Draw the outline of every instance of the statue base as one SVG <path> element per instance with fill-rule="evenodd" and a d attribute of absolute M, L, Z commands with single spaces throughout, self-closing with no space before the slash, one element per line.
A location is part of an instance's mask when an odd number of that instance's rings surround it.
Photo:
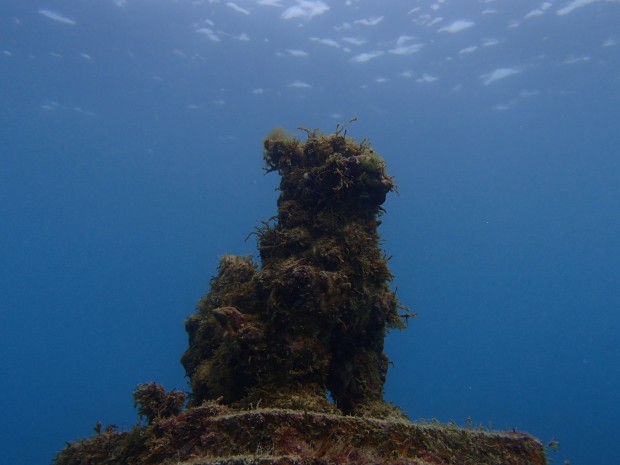
<path fill-rule="evenodd" d="M 159 419 L 144 427 L 137 427 L 131 432 L 106 431 L 90 438 L 69 444 L 56 458 L 56 465 L 100 464 L 251 465 L 404 464 L 421 465 L 547 465 L 544 447 L 535 437 L 519 432 L 493 432 L 482 429 L 453 427 L 448 425 L 411 423 L 405 420 L 385 420 L 279 409 L 261 409 L 238 411 L 211 402 L 191 409 L 172 417 Z"/>

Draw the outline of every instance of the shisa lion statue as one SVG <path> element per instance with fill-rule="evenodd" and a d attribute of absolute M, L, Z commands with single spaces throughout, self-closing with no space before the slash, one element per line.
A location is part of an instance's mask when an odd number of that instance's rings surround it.
<path fill-rule="evenodd" d="M 55 457 L 54 465 L 277 464 L 283 463 L 342 464 L 498 464 L 546 465 L 544 446 L 533 437 L 515 432 L 497 433 L 438 426 L 417 426 L 406 421 L 404 414 L 382 398 L 388 363 L 383 351 L 385 332 L 391 327 L 402 327 L 397 298 L 389 287 L 391 275 L 379 246 L 378 217 L 387 193 L 395 189 L 393 179 L 386 174 L 383 159 L 366 142 L 356 143 L 340 130 L 328 135 L 309 130 L 304 144 L 278 129 L 264 140 L 266 169 L 282 175 L 277 217 L 256 229 L 261 266 L 248 257 L 224 255 L 209 290 L 185 325 L 191 342 L 182 359 L 193 391 L 185 409 L 186 393 L 166 390 L 156 383 L 138 385 L 133 397 L 143 422 L 129 431 L 115 431 L 115 426 L 97 423 L 94 436 L 70 443 Z M 341 414 L 371 418 L 351 418 Z"/>
<path fill-rule="evenodd" d="M 397 408 L 383 401 L 383 389 L 389 362 L 383 350 L 387 328 L 402 328 L 397 298 L 389 286 L 392 277 L 380 247 L 377 229 L 386 194 L 396 189 L 394 181 L 386 172 L 385 162 L 365 140 L 358 144 L 341 129 L 329 135 L 304 129 L 308 138 L 304 144 L 281 129 L 273 130 L 264 140 L 264 157 L 267 172 L 276 171 L 281 175 L 277 217 L 255 229 L 261 266 L 250 257 L 227 255 L 221 258 L 217 275 L 212 279 L 209 293 L 199 301 L 197 311 L 185 322 L 190 344 L 181 360 L 191 383 L 193 405 L 217 399 L 224 404 L 244 408 L 269 407 L 386 418 L 403 416 Z"/>

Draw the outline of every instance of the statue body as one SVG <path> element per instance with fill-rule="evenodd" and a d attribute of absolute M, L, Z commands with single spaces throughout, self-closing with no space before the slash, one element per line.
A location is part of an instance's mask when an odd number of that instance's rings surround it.
<path fill-rule="evenodd" d="M 358 143 L 339 133 L 326 135 L 307 130 L 308 138 L 304 144 L 277 129 L 264 140 L 266 171 L 277 171 L 281 176 L 277 219 L 256 229 L 261 265 L 254 263 L 251 257 L 225 256 L 221 259 L 217 276 L 212 279 L 210 292 L 199 302 L 198 311 L 185 323 L 191 343 L 182 360 L 190 380 L 195 403 L 221 398 L 224 403 L 241 407 L 252 406 L 276 407 L 380 417 L 400 415 L 396 408 L 382 401 L 388 361 L 383 351 L 385 332 L 390 327 L 401 327 L 396 296 L 389 286 L 392 277 L 379 245 L 378 218 L 387 193 L 395 189 L 393 179 L 385 173 L 385 162 L 366 142 Z M 335 402 L 327 401 L 327 391 Z"/>

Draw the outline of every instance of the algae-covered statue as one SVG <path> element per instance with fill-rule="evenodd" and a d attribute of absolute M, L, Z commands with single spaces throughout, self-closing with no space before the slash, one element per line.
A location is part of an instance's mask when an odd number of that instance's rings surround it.
<path fill-rule="evenodd" d="M 304 129 L 308 139 L 303 143 L 277 128 L 264 139 L 264 157 L 267 172 L 277 171 L 281 176 L 277 218 L 256 229 L 261 262 L 260 268 L 251 258 L 228 255 L 221 258 L 218 275 L 212 280 L 210 292 L 199 302 L 198 311 L 185 323 L 191 344 L 181 360 L 190 379 L 194 403 L 221 398 L 222 403 L 243 407 L 257 405 L 380 417 L 401 415 L 394 407 L 383 402 L 382 396 L 388 364 L 383 348 L 386 329 L 401 327 L 396 296 L 388 285 L 392 277 L 379 245 L 378 220 L 387 193 L 395 189 L 394 180 L 387 174 L 384 161 L 365 140 L 358 144 L 340 131 L 327 135 Z M 336 404 L 329 402 L 326 396 L 328 390 Z"/>
<path fill-rule="evenodd" d="M 396 296 L 389 288 L 391 275 L 379 246 L 378 219 L 387 194 L 395 189 L 394 180 L 386 174 L 384 160 L 364 141 L 356 143 L 339 130 L 329 135 L 306 130 L 307 139 L 304 143 L 279 130 L 271 132 L 264 141 L 266 170 L 281 174 L 277 216 L 256 229 L 261 265 L 246 257 L 224 255 L 207 294 L 199 303 L 197 312 L 188 319 L 189 347 L 182 359 L 193 391 L 186 406 L 186 393 L 167 390 L 155 383 L 139 384 L 133 395 L 141 422 L 128 431 L 117 431 L 116 426 L 96 423 L 94 436 L 69 443 L 54 459 L 55 465 L 428 465 L 546 465 L 544 448 L 538 440 L 520 432 L 498 433 L 447 426 L 410 423 L 398 408 L 384 402 L 382 397 L 388 362 L 383 350 L 386 329 L 401 327 Z"/>

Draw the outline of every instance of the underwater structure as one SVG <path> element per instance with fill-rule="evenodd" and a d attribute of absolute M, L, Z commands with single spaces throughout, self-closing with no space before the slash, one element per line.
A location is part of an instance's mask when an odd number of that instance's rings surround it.
<path fill-rule="evenodd" d="M 212 281 L 210 291 L 199 304 L 198 312 L 187 320 L 190 347 L 181 359 L 191 382 L 193 403 L 222 398 L 222 403 L 244 408 L 253 405 L 358 415 L 385 416 L 400 413 L 381 399 L 388 365 L 383 349 L 386 327 L 401 327 L 396 296 L 389 287 L 391 275 L 379 246 L 378 217 L 387 193 L 396 188 L 393 179 L 386 174 L 384 160 L 365 142 L 358 144 L 339 134 L 325 136 L 307 130 L 308 139 L 304 144 L 280 130 L 274 130 L 264 140 L 266 171 L 277 171 L 281 176 L 277 218 L 256 229 L 261 266 L 254 263 L 251 257 L 225 256 L 221 259 L 218 274 Z M 326 391 L 331 393 L 334 403 L 327 402 Z"/>
<path fill-rule="evenodd" d="M 379 243 L 378 228 L 386 195 L 395 190 L 394 179 L 387 174 L 385 162 L 366 140 L 355 142 L 340 125 L 332 135 L 305 129 L 306 141 L 301 141 L 281 129 L 272 130 L 264 140 L 265 170 L 281 175 L 277 216 L 255 228 L 260 264 L 250 256 L 223 255 L 209 289 L 185 324 L 190 343 L 181 360 L 190 382 L 191 392 L 167 391 L 155 383 L 139 385 L 133 395 L 142 422 L 124 433 L 98 424 L 93 437 L 70 443 L 54 458 L 57 465 L 110 464 L 328 464 L 545 465 L 545 451 L 539 440 L 520 432 L 501 433 L 447 426 L 411 423 L 400 409 L 382 399 L 389 361 L 383 351 L 386 330 L 403 327 L 400 311 L 405 310 L 389 286 L 392 276 Z"/>

